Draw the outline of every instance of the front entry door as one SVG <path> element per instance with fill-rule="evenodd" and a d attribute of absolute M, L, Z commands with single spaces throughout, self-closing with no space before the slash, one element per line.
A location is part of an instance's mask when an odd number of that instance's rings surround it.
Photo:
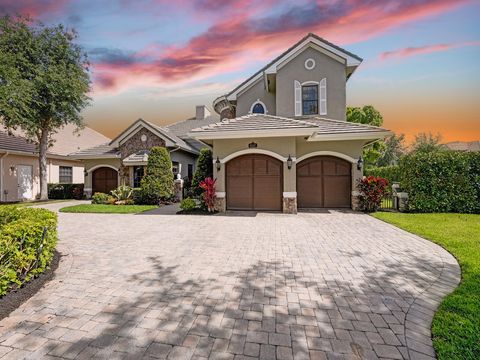
<path fill-rule="evenodd" d="M 33 199 L 33 170 L 32 166 L 28 165 L 18 165 L 17 168 L 18 195 L 18 200 L 22 201 L 25 200 L 29 200 Z"/>

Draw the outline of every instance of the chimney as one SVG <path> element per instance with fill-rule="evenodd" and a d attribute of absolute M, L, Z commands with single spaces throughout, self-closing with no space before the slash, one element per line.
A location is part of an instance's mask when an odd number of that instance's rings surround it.
<path fill-rule="evenodd" d="M 196 108 L 196 120 L 203 120 L 207 117 L 211 115 L 210 111 L 209 111 L 205 105 L 197 105 Z"/>

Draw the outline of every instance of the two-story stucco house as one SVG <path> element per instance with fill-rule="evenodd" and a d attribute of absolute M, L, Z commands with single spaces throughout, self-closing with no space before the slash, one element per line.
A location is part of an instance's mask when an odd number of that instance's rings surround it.
<path fill-rule="evenodd" d="M 346 82 L 362 62 L 361 58 L 312 34 L 308 35 L 227 94 L 216 99 L 213 105 L 215 110 L 221 117 L 222 121 L 192 130 L 189 135 L 212 146 L 215 161 L 214 174 L 217 179 L 217 205 L 219 210 L 282 210 L 287 213 L 295 213 L 298 208 L 357 208 L 356 180 L 362 177 L 361 149 L 368 144 L 391 134 L 387 129 L 346 122 Z"/>

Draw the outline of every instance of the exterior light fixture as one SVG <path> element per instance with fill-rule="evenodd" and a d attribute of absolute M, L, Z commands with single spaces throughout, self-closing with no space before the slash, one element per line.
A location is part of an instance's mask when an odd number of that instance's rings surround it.
<path fill-rule="evenodd" d="M 217 171 L 220 171 L 221 167 L 221 163 L 218 156 L 217 155 L 216 163 L 215 161 Z"/>
<path fill-rule="evenodd" d="M 248 144 L 248 147 L 251 148 L 257 148 L 258 145 L 256 144 L 258 143 L 252 142 Z"/>
<path fill-rule="evenodd" d="M 86 177 L 88 174 L 88 172 L 85 168 L 84 170 L 84 176 Z"/>
<path fill-rule="evenodd" d="M 360 156 L 357 162 L 357 169 L 360 170 L 362 169 L 363 165 L 363 160 L 361 156 Z"/>
<path fill-rule="evenodd" d="M 292 168 L 293 161 L 290 154 L 289 155 L 287 161 L 287 166 L 289 170 Z"/>

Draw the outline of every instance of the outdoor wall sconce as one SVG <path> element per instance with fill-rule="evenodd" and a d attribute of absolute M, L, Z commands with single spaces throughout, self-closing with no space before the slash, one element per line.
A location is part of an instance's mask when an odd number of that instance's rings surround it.
<path fill-rule="evenodd" d="M 86 177 L 88 175 L 88 171 L 86 170 L 84 170 L 84 176 Z"/>
<path fill-rule="evenodd" d="M 360 170 L 362 169 L 363 165 L 363 161 L 362 157 L 359 157 L 358 161 L 357 162 L 357 169 Z"/>
<path fill-rule="evenodd" d="M 257 144 L 258 143 L 252 142 L 248 144 L 248 147 L 251 148 L 257 148 Z"/>
<path fill-rule="evenodd" d="M 217 171 L 220 171 L 221 167 L 221 163 L 218 156 L 217 155 L 216 163 L 215 161 Z"/>
<path fill-rule="evenodd" d="M 287 161 L 287 166 L 290 171 L 291 167 L 292 169 L 293 161 L 290 154 L 289 155 Z"/>

